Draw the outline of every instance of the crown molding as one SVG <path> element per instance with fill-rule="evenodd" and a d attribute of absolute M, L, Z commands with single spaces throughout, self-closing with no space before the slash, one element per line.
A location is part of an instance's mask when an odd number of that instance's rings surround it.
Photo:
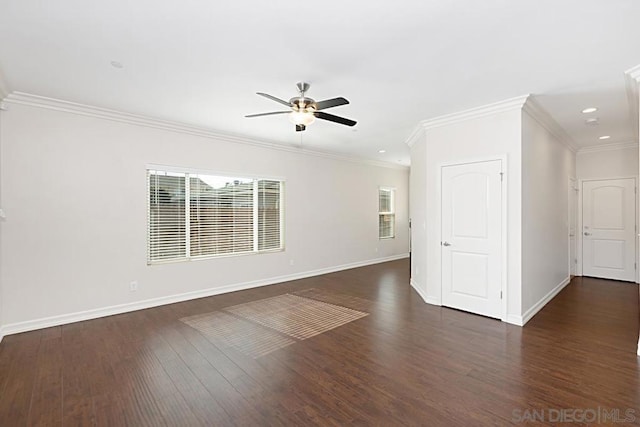
<path fill-rule="evenodd" d="M 420 124 L 423 129 L 426 130 L 482 117 L 498 113 L 519 109 L 521 109 L 530 96 L 531 95 L 527 94 L 502 101 L 470 109 L 455 113 L 421 121 Z"/>
<path fill-rule="evenodd" d="M 578 151 L 578 148 L 576 143 L 545 109 L 536 101 L 534 96 L 528 98 L 522 110 L 535 120 L 541 125 L 572 152 L 574 153 Z"/>
<path fill-rule="evenodd" d="M 294 153 L 373 166 L 404 170 L 409 170 L 408 166 L 392 163 L 304 148 L 271 141 L 224 133 L 201 127 L 175 122 L 114 110 L 67 101 L 19 92 L 12 92 L 5 97 L 4 103 L 30 106 L 117 122 L 191 135 L 203 137 L 216 140 L 253 146 Z"/>
<path fill-rule="evenodd" d="M 625 70 L 625 75 L 626 75 L 637 81 L 640 85 L 640 65 L 636 65 L 638 66 L 633 67 L 626 71 Z"/>
<path fill-rule="evenodd" d="M 625 81 L 627 96 L 629 107 L 629 115 L 634 128 L 634 132 L 639 132 L 640 119 L 639 118 L 640 113 L 639 106 L 640 99 L 639 97 L 640 75 L 640 65 L 639 65 L 630 69 L 625 72 Z"/>
<path fill-rule="evenodd" d="M 421 125 L 417 125 L 414 129 L 409 136 L 405 141 L 405 142 L 409 147 L 413 147 L 414 144 L 418 142 L 422 138 L 425 136 L 425 130 Z"/>
<path fill-rule="evenodd" d="M 630 141 L 628 142 L 622 142 L 601 144 L 593 146 L 583 147 L 578 150 L 577 154 L 588 153 L 593 152 L 612 151 L 633 148 L 638 148 L 638 141 Z"/>

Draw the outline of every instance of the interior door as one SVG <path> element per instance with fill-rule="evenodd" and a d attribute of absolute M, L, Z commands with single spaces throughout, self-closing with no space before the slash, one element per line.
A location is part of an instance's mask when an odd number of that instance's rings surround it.
<path fill-rule="evenodd" d="M 442 168 L 441 228 L 442 276 L 442 305 L 500 319 L 502 311 L 501 297 L 502 279 L 502 160 L 489 161 L 448 166 Z"/>
<path fill-rule="evenodd" d="M 625 179 L 583 181 L 583 228 L 582 232 L 583 252 L 583 275 L 588 276 L 627 281 L 635 281 L 635 230 L 636 226 L 635 221 L 636 216 L 635 207 L 635 177 Z"/>

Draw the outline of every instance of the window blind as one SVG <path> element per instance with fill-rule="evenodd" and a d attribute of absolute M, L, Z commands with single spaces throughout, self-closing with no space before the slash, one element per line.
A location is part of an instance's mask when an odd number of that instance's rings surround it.
<path fill-rule="evenodd" d="M 280 230 L 281 226 L 280 205 L 281 187 L 282 183 L 278 181 L 262 180 L 258 182 L 258 249 L 263 250 L 276 249 L 281 247 L 281 237 Z"/>
<path fill-rule="evenodd" d="M 391 238 L 395 237 L 395 210 L 394 189 L 379 188 L 379 238 Z"/>
<path fill-rule="evenodd" d="M 161 260 L 185 257 L 186 253 L 185 190 L 185 174 L 150 170 L 148 174 L 149 185 L 148 240 L 148 251 L 150 259 Z"/>
<path fill-rule="evenodd" d="M 282 181 L 186 173 L 172 173 L 148 169 L 149 185 L 149 244 L 148 259 L 149 263 L 183 259 L 208 257 L 282 249 L 281 229 L 282 207 L 281 201 Z M 167 198 L 166 194 L 174 194 L 177 196 Z"/>

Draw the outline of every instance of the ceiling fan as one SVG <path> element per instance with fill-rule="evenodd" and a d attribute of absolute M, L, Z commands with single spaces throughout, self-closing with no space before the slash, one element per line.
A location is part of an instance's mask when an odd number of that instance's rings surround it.
<path fill-rule="evenodd" d="M 305 96 L 305 92 L 309 90 L 311 84 L 300 81 L 297 85 L 299 96 L 291 98 L 288 102 L 268 94 L 259 92 L 257 94 L 287 106 L 291 110 L 253 114 L 245 116 L 247 118 L 272 115 L 285 114 L 289 114 L 290 121 L 295 124 L 295 128 L 297 132 L 304 131 L 308 125 L 314 122 L 316 118 L 350 126 L 356 125 L 356 121 L 326 113 L 323 110 L 337 106 L 349 104 L 348 100 L 342 97 L 339 97 L 317 102 L 311 98 Z"/>

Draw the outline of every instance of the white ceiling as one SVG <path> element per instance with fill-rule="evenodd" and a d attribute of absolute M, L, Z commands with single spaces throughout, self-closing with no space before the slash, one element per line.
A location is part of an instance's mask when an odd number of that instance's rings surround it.
<path fill-rule="evenodd" d="M 640 2 L 636 0 L 439 0 L 397 1 L 379 0 L 306 2 L 245 0 L 119 0 L 99 1 L 77 0 L 7 0 L 0 2 L 0 69 L 8 89 L 197 125 L 221 132 L 391 162 L 409 163 L 409 153 L 405 141 L 419 121 L 530 93 L 537 95 L 538 100 L 581 147 L 601 144 L 598 135 L 611 134 L 610 144 L 638 140 L 631 121 L 623 71 L 640 64 Z M 296 94 L 295 82 L 308 80 L 312 85 L 308 95 L 318 100 L 344 95 L 352 103 L 327 111 L 359 121 L 355 129 L 318 120 L 303 133 L 296 133 L 285 115 L 247 119 L 245 114 L 281 110 L 280 105 L 254 94 L 259 90 L 287 100 Z M 599 127 L 585 126 L 582 108 L 598 106 Z M 120 70 L 111 65 L 112 60 L 124 64 Z"/>

